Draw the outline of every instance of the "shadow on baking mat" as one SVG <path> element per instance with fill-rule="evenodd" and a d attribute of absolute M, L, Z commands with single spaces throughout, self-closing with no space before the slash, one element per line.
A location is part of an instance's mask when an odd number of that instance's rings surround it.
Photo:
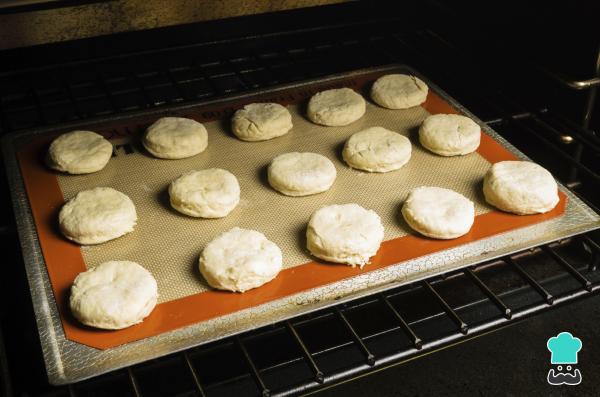
<path fill-rule="evenodd" d="M 169 186 L 166 186 L 157 193 L 157 199 L 163 208 L 170 212 L 172 214 L 182 218 L 190 218 L 190 217 L 186 215 L 181 213 L 173 208 L 170 202 L 169 190 Z"/>
<path fill-rule="evenodd" d="M 260 167 L 257 172 L 258 179 L 263 186 L 271 190 L 272 189 L 269 183 L 268 178 L 268 172 L 269 164 Z"/>
<path fill-rule="evenodd" d="M 198 281 L 198 283 L 202 285 L 203 289 L 209 290 L 213 289 L 208 283 L 204 277 L 201 273 L 199 267 L 199 260 L 198 256 L 195 257 L 191 259 L 189 267 L 191 276 Z"/>

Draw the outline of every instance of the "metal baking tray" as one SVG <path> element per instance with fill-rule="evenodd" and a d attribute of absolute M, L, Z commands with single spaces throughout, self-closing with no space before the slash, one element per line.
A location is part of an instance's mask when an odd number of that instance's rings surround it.
<path fill-rule="evenodd" d="M 313 92 L 332 87 L 361 86 L 367 100 L 368 95 L 366 90 L 377 77 L 390 73 L 405 73 L 417 75 L 427 83 L 430 89 L 444 104 L 478 122 L 487 136 L 516 158 L 527 159 L 524 155 L 423 76 L 403 64 L 361 70 L 208 101 L 62 125 L 58 127 L 31 130 L 7 135 L 3 140 L 3 151 L 34 308 L 49 380 L 54 384 L 71 383 L 119 368 L 212 341 L 360 297 L 372 294 L 441 273 L 467 266 L 600 227 L 600 217 L 565 187 L 560 186 L 563 207 L 561 213 L 533 224 L 512 229 L 503 229 L 496 234 L 442 247 L 431 253 L 381 266 L 365 267 L 365 272 L 358 271 L 330 282 L 215 317 L 206 319 L 174 329 L 103 348 L 93 347 L 70 340 L 66 334 L 60 309 L 55 298 L 32 210 L 19 164 L 17 153 L 41 137 L 77 129 L 101 130 L 106 126 L 131 125 L 141 120 L 145 122 L 167 115 L 197 115 L 202 121 L 227 119 L 231 110 L 244 104 L 270 98 L 289 103 L 290 93 L 296 93 L 299 98 L 295 117 L 302 117 L 302 105 Z M 292 138 L 287 139 L 286 152 L 294 149 Z M 357 171 L 353 171 L 357 178 L 369 177 Z M 337 161 L 338 170 L 345 166 Z M 340 269 L 347 273 L 346 267 Z"/>

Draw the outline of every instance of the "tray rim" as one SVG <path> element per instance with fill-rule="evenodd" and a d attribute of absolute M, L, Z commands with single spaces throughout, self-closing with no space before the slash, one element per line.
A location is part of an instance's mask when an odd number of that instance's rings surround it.
<path fill-rule="evenodd" d="M 221 333 L 215 337 L 202 339 L 197 335 L 202 332 L 201 325 L 223 318 L 213 319 L 106 350 L 98 350 L 67 340 L 64 335 L 42 253 L 17 159 L 17 151 L 24 142 L 39 135 L 107 122 L 112 122 L 200 107 L 249 98 L 254 96 L 274 93 L 313 84 L 346 79 L 370 73 L 400 71 L 410 73 L 424 80 L 432 90 L 459 111 L 475 120 L 487 134 L 519 158 L 525 160 L 529 159 L 492 129 L 423 75 L 405 64 L 392 64 L 382 66 L 366 68 L 251 91 L 183 104 L 139 110 L 122 114 L 103 116 L 66 123 L 56 126 L 36 128 L 12 132 L 2 138 L 2 148 L 20 242 L 49 381 L 57 385 L 79 381 L 147 360 L 193 347 L 294 317 L 400 286 L 454 270 L 473 265 L 515 252 L 591 230 L 600 228 L 600 216 L 568 189 L 559 183 L 560 188 L 568 197 L 567 207 L 577 205 L 579 211 L 585 212 L 592 218 L 588 224 L 575 227 L 558 237 L 550 239 L 532 239 L 523 244 L 515 244 L 511 248 L 470 257 L 468 263 L 458 263 L 449 269 L 435 269 L 401 280 L 392 280 L 376 286 L 370 286 L 348 293 L 340 298 L 297 304 L 292 313 L 281 313 L 271 318 Z M 118 356 L 125 347 L 138 346 L 144 344 L 147 352 L 138 357 L 132 358 L 123 357 L 115 364 L 96 372 L 83 370 L 77 366 L 82 363 L 63 359 L 65 349 L 72 348 L 85 351 L 86 361 L 95 360 L 104 351 Z M 344 280 L 227 315 L 222 317 L 237 317 L 278 302 L 292 300 L 297 296 L 308 295 L 314 291 L 340 284 Z M 485 240 L 494 239 L 498 235 L 400 263 L 405 264 L 465 248 Z M 195 335 L 194 341 L 187 344 L 181 340 L 185 333 Z M 538 224 L 507 232 L 503 235 L 534 228 Z M 162 344 L 161 349 L 151 349 Z M 555 221 L 557 218 L 542 223 Z"/>

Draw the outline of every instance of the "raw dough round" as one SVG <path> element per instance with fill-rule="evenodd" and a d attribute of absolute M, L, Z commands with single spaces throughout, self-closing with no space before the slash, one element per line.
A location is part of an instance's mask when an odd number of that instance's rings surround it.
<path fill-rule="evenodd" d="M 159 119 L 148 128 L 143 140 L 143 145 L 150 153 L 156 157 L 166 159 L 178 159 L 190 157 L 200 153 L 204 151 L 208 144 L 208 134 L 206 129 L 203 124 L 191 119 L 175 117 L 165 117 Z"/>
<path fill-rule="evenodd" d="M 357 204 L 344 204 L 323 207 L 315 212 L 310 218 L 307 229 L 307 248 L 315 256 L 330 262 L 345 263 L 354 266 L 358 265 L 362 267 L 369 262 L 369 258 L 376 254 L 384 237 L 384 230 L 379 215 L 373 211 L 365 209 Z"/>
<path fill-rule="evenodd" d="M 556 206 L 559 201 L 557 184 L 550 172 L 537 164 L 527 161 L 503 161 L 494 164 L 485 175 L 484 179 L 483 192 L 488 203 L 502 210 L 522 215 L 548 212 Z"/>
<path fill-rule="evenodd" d="M 333 89 L 320 92 L 311 97 L 307 110 L 308 118 L 314 123 L 326 126 L 345 126 L 359 119 L 365 114 L 366 108 L 366 102 L 362 96 L 349 88 L 342 88 L 340 89 Z"/>
<path fill-rule="evenodd" d="M 182 213 L 193 217 L 212 218 L 220 218 L 226 216 L 236 207 L 240 200 L 240 187 L 237 178 L 231 173 L 222 169 L 215 168 L 189 172 L 181 176 L 172 182 L 169 187 L 170 202 L 173 208 Z"/>
<path fill-rule="evenodd" d="M 237 110 L 232 119 L 232 129 L 235 135 L 240 139 L 246 141 L 262 141 L 267 140 L 284 135 L 293 127 L 291 115 L 287 108 L 277 103 L 253 103 L 247 105 L 242 109 Z"/>
<path fill-rule="evenodd" d="M 474 221 L 475 213 L 474 204 L 464 196 L 452 190 L 438 187 L 429 187 L 423 186 L 412 190 L 402 208 L 402 214 L 407 223 L 416 231 L 426 236 L 439 239 L 451 239 L 459 237 L 469 232 Z"/>
<path fill-rule="evenodd" d="M 343 159 L 350 167 L 371 172 L 386 172 L 399 169 L 408 162 L 411 156 L 411 144 L 409 139 L 402 135 L 381 127 L 372 127 L 365 130 L 355 133 L 347 140 L 343 150 Z"/>
<path fill-rule="evenodd" d="M 428 86 L 421 80 L 415 76 L 400 74 L 392 74 L 383 76 L 376 80 L 371 89 L 371 98 L 380 106 L 391 109 L 405 109 L 419 105 L 425 102 L 428 94 Z"/>
<path fill-rule="evenodd" d="M 283 194 L 290 196 L 303 196 L 310 195 L 326 191 L 331 187 L 336 177 L 336 169 L 333 163 L 327 158 L 319 154 L 309 152 L 305 153 L 292 152 L 280 155 L 274 158 L 268 168 L 268 181 L 273 188 Z"/>
<path fill-rule="evenodd" d="M 56 170 L 72 174 L 83 174 L 96 172 L 104 168 L 112 156 L 113 148 L 111 143 L 99 134 L 89 131 L 73 131 L 61 135 L 52 142 L 49 148 L 46 159 L 48 166 Z"/>
<path fill-rule="evenodd" d="M 473 152 L 479 147 L 481 134 L 481 127 L 471 119 L 462 115 L 450 114 L 436 114 L 427 117 L 422 124 L 419 130 L 419 139 L 421 144 L 430 151 L 443 156 L 451 156 L 464 155 Z"/>
<path fill-rule="evenodd" d="M 82 273 L 77 276 L 71 288 L 70 303 L 71 313 L 82 323 L 96 328 L 109 329 L 121 329 L 139 323 L 152 312 L 157 302 L 158 294 L 156 281 L 150 272 L 135 262 L 125 261 L 110 261 L 101 264 Z"/>
<path fill-rule="evenodd" d="M 266 238 L 262 233 L 252 230 L 241 229 L 236 227 L 218 236 L 205 247 L 200 256 L 199 263 L 200 272 L 211 286 L 218 289 L 240 292 L 259 287 L 275 278 L 282 268 L 282 253 L 278 246 Z"/>
<path fill-rule="evenodd" d="M 98 187 L 93 189 L 82 191 L 64 205 L 59 214 L 59 223 L 62 233 L 69 239 L 83 245 L 102 243 L 116 238 L 133 231 L 137 218 L 135 206 L 128 196 L 111 188 L 103 187 Z"/>

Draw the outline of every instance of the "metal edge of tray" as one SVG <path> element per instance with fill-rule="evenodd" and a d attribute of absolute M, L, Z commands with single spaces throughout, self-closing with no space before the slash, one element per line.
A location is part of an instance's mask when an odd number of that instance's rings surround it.
<path fill-rule="evenodd" d="M 173 111 L 177 111 L 273 93 L 312 84 L 327 83 L 375 72 L 408 72 L 421 78 L 447 102 L 476 121 L 484 131 L 519 158 L 529 159 L 429 80 L 406 65 L 396 64 L 379 67 L 368 68 L 210 100 L 156 109 L 148 109 L 117 116 L 96 118 L 61 125 L 57 127 L 35 129 L 8 134 L 2 141 L 3 151 L 20 240 L 48 377 L 51 384 L 71 383 L 134 364 L 314 311 L 471 265 L 600 227 L 600 217 L 561 184 L 561 189 L 569 198 L 565 215 L 534 225 L 493 236 L 447 250 L 428 255 L 286 297 L 251 308 L 106 350 L 99 350 L 69 341 L 65 337 L 45 265 L 16 156 L 19 145 L 36 135 L 107 122 L 111 122 Z M 559 233 L 533 238 L 538 233 L 543 233 L 551 225 L 561 228 Z M 582 218 L 582 222 L 570 220 L 573 215 Z"/>

